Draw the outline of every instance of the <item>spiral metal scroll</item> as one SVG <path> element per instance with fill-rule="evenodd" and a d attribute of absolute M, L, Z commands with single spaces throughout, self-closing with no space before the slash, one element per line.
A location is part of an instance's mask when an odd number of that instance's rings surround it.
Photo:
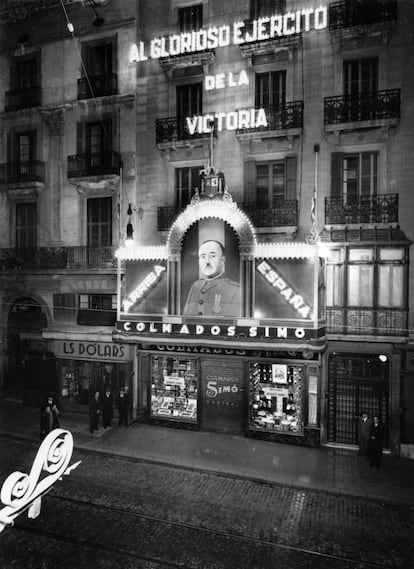
<path fill-rule="evenodd" d="M 63 475 L 67 475 L 80 464 L 80 461 L 68 466 L 73 450 L 73 436 L 69 431 L 61 429 L 54 429 L 44 439 L 38 451 L 29 474 L 16 471 L 9 475 L 3 484 L 0 494 L 0 500 L 5 506 L 0 511 L 0 533 L 6 525 L 13 524 L 14 519 L 25 510 L 29 508 L 29 517 L 36 517 L 40 509 L 40 499 Z"/>

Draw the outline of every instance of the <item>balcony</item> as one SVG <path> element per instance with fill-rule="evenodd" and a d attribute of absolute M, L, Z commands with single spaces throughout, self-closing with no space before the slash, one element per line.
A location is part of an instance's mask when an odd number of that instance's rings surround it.
<path fill-rule="evenodd" d="M 41 87 L 31 87 L 12 90 L 5 92 L 5 110 L 6 112 L 37 107 L 41 105 Z"/>
<path fill-rule="evenodd" d="M 114 95 L 118 94 L 117 74 L 113 73 L 107 74 L 80 78 L 77 82 L 78 86 L 78 100 L 89 99 L 99 97 Z"/>
<path fill-rule="evenodd" d="M 80 154 L 68 156 L 68 178 L 73 178 L 110 175 L 119 175 L 121 164 L 121 156 L 118 152 L 112 151 L 98 153 L 96 154 Z"/>
<path fill-rule="evenodd" d="M 396 20 L 397 12 L 397 4 L 396 0 L 343 0 L 329 4 L 329 30 L 335 30 L 342 29 L 356 26 L 369 25 Z"/>
<path fill-rule="evenodd" d="M 358 197 L 352 199 L 348 199 L 344 197 L 325 198 L 325 224 L 330 225 L 343 224 L 382 223 L 398 223 L 399 211 L 399 194 L 381 194 L 376 196 Z"/>
<path fill-rule="evenodd" d="M 303 125 L 303 101 L 295 101 L 286 103 L 281 107 L 277 109 L 269 108 L 264 109 L 267 121 L 267 126 L 255 126 L 251 128 L 238 129 L 236 133 L 239 140 L 250 139 L 253 133 L 255 138 L 263 138 L 279 136 L 300 135 Z"/>
<path fill-rule="evenodd" d="M 382 308 L 374 309 L 369 307 L 365 308 L 342 308 L 326 307 L 326 313 L 327 333 L 330 334 L 376 336 L 406 336 L 408 333 L 407 327 L 408 317 L 408 311 L 401 308 Z"/>
<path fill-rule="evenodd" d="M 249 217 L 255 227 L 271 228 L 274 227 L 296 227 L 298 224 L 298 204 L 297 200 L 286 200 L 279 203 L 276 207 L 263 209 L 263 206 L 260 206 L 254 202 L 250 202 L 240 203 L 239 206 Z"/>
<path fill-rule="evenodd" d="M 324 119 L 325 129 L 328 130 L 327 125 L 337 125 L 354 122 L 369 121 L 368 126 L 381 126 L 387 124 L 396 125 L 400 117 L 400 89 L 394 89 L 353 95 L 349 95 L 329 97 L 325 97 L 324 102 Z"/>
<path fill-rule="evenodd" d="M 188 130 L 186 117 L 168 117 L 168 118 L 156 120 L 156 144 L 173 143 L 180 141 L 189 141 L 202 138 L 209 138 L 211 133 L 200 133 L 196 131 L 192 136 Z M 216 137 L 216 128 L 214 131 L 214 137 Z"/>
<path fill-rule="evenodd" d="M 45 182 L 45 163 L 40 161 L 33 160 L 33 161 L 12 162 L 10 163 L 0 164 L 0 184 L 17 184 L 38 182 L 43 183 Z"/>
<path fill-rule="evenodd" d="M 115 251 L 117 247 L 98 247 L 75 246 L 71 247 L 49 247 L 27 248 L 12 248 L 0 249 L 0 267 L 1 271 L 10 270 L 65 269 L 111 269 L 116 267 Z"/>

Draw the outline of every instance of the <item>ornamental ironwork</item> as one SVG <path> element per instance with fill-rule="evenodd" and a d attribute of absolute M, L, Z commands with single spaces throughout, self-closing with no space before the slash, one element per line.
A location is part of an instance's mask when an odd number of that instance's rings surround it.
<path fill-rule="evenodd" d="M 36 86 L 34 87 L 17 89 L 6 91 L 5 96 L 5 112 L 12 111 L 21 109 L 25 109 L 40 106 L 41 104 L 41 86 Z"/>
<path fill-rule="evenodd" d="M 117 73 L 109 73 L 96 76 L 83 77 L 77 80 L 78 88 L 78 100 L 105 96 L 116 95 L 118 92 L 118 88 Z"/>
<path fill-rule="evenodd" d="M 0 270 L 15 270 L 57 269 L 110 268 L 116 267 L 115 251 L 115 247 L 98 247 L 74 246 L 72 247 L 50 247 L 28 248 L 16 248 L 0 249 Z"/>
<path fill-rule="evenodd" d="M 285 103 L 277 108 L 268 107 L 264 109 L 267 120 L 267 126 L 261 126 L 236 130 L 237 134 L 241 134 L 251 132 L 262 132 L 303 128 L 303 110 L 304 106 L 303 101 L 294 101 Z M 255 110 L 259 110 L 258 106 Z"/>
<path fill-rule="evenodd" d="M 398 194 L 383 194 L 375 196 L 359 196 L 354 198 L 338 197 L 325 198 L 325 224 L 331 224 L 371 223 L 397 223 L 399 215 L 398 206 L 399 202 L 399 198 Z"/>
<path fill-rule="evenodd" d="M 378 308 L 376 309 L 368 307 L 349 308 L 337 307 L 326 307 L 325 311 L 326 319 L 327 333 L 334 334 L 343 334 L 377 336 L 404 336 L 408 334 L 407 327 L 407 321 L 408 311 L 402 308 Z"/>
<path fill-rule="evenodd" d="M 356 26 L 367 25 L 396 20 L 397 14 L 397 4 L 396 0 L 343 0 L 329 4 L 329 29 L 334 30 Z"/>
<path fill-rule="evenodd" d="M 94 154 L 80 154 L 68 156 L 68 178 L 105 175 L 119 175 L 121 164 L 121 156 L 118 152 L 112 151 L 107 151 Z"/>
<path fill-rule="evenodd" d="M 297 200 L 286 200 L 277 204 L 276 207 L 266 208 L 266 209 L 254 202 L 239 203 L 239 207 L 246 212 L 255 227 L 270 227 L 297 226 L 298 222 L 298 204 Z"/>
<path fill-rule="evenodd" d="M 30 161 L 23 161 L 0 164 L 0 184 L 31 182 L 45 182 L 45 163 L 37 160 L 32 160 Z"/>
<path fill-rule="evenodd" d="M 328 97 L 324 97 L 324 125 L 337 124 L 358 121 L 393 119 L 400 119 L 400 89 L 387 90 L 356 94 L 357 95 L 348 95 Z"/>
<path fill-rule="evenodd" d="M 156 119 L 156 143 L 161 144 L 167 142 L 175 142 L 185 140 L 190 140 L 200 138 L 205 138 L 210 136 L 210 133 L 199 133 L 197 130 L 194 134 L 190 134 L 187 123 L 186 117 L 170 117 L 162 119 Z M 214 129 L 214 137 L 216 137 L 216 129 Z"/>

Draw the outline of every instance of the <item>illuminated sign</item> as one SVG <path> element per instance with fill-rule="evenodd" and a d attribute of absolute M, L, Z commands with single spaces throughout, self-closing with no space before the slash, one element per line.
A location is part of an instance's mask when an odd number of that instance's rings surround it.
<path fill-rule="evenodd" d="M 238 130 L 250 128 L 267 127 L 268 123 L 264 109 L 250 109 L 246 110 L 242 110 L 225 113 L 221 112 L 213 114 L 207 114 L 202 116 L 186 117 L 188 131 L 193 136 L 196 132 L 201 134 L 212 132 L 213 124 L 218 131 L 227 130 Z"/>
<path fill-rule="evenodd" d="M 52 346 L 53 352 L 56 357 L 72 359 L 102 360 L 121 361 L 129 361 L 130 355 L 128 347 L 122 344 L 116 344 L 108 342 L 84 342 L 72 340 L 54 340 Z"/>
<path fill-rule="evenodd" d="M 227 325 L 225 326 L 212 324 L 177 324 L 158 322 L 136 321 L 121 321 L 117 323 L 117 328 L 122 332 L 129 335 L 162 335 L 186 337 L 192 336 L 213 337 L 241 338 L 270 340 L 285 339 L 308 339 L 312 336 L 315 336 L 315 330 L 301 327 L 294 328 L 282 326 L 245 326 Z"/>
<path fill-rule="evenodd" d="M 231 87 L 240 87 L 249 84 L 248 76 L 246 71 L 241 70 L 238 76 L 230 71 L 227 75 L 225 73 L 221 73 L 216 75 L 206 75 L 204 85 L 206 90 L 221 89 L 225 88 L 226 86 Z"/>
<path fill-rule="evenodd" d="M 126 312 L 139 300 L 160 280 L 161 276 L 166 269 L 164 266 L 159 265 L 155 265 L 152 271 L 150 271 L 140 283 L 136 287 L 133 291 L 123 303 L 123 307 Z"/>
<path fill-rule="evenodd" d="M 310 8 L 256 19 L 247 24 L 243 21 L 235 22 L 231 25 L 226 25 L 163 37 L 153 38 L 148 46 L 142 41 L 130 48 L 130 62 L 140 62 L 148 60 L 194 53 L 216 48 L 262 41 L 289 36 L 312 30 L 320 30 L 327 27 L 327 7 L 322 6 L 316 9 Z"/>
<path fill-rule="evenodd" d="M 288 304 L 292 306 L 303 318 L 311 318 L 311 309 L 305 302 L 302 296 L 296 293 L 293 288 L 289 286 L 285 280 L 281 278 L 277 272 L 265 261 L 262 261 L 257 267 L 257 269 L 271 286 L 275 288 Z"/>

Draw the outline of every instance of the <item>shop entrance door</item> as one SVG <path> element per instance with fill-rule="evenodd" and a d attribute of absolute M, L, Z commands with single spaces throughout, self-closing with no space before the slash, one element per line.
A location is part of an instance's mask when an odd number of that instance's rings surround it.
<path fill-rule="evenodd" d="M 241 360 L 217 359 L 206 360 L 201 362 L 202 400 L 202 427 L 209 429 L 225 432 L 241 432 L 243 427 L 243 410 L 244 362 Z"/>
<path fill-rule="evenodd" d="M 328 402 L 328 442 L 354 445 L 358 444 L 357 433 L 357 420 L 363 411 L 367 411 L 370 416 L 377 415 L 385 426 L 386 437 L 384 441 L 384 446 L 388 445 L 388 421 L 389 361 L 379 354 L 336 354 L 329 355 Z"/>

